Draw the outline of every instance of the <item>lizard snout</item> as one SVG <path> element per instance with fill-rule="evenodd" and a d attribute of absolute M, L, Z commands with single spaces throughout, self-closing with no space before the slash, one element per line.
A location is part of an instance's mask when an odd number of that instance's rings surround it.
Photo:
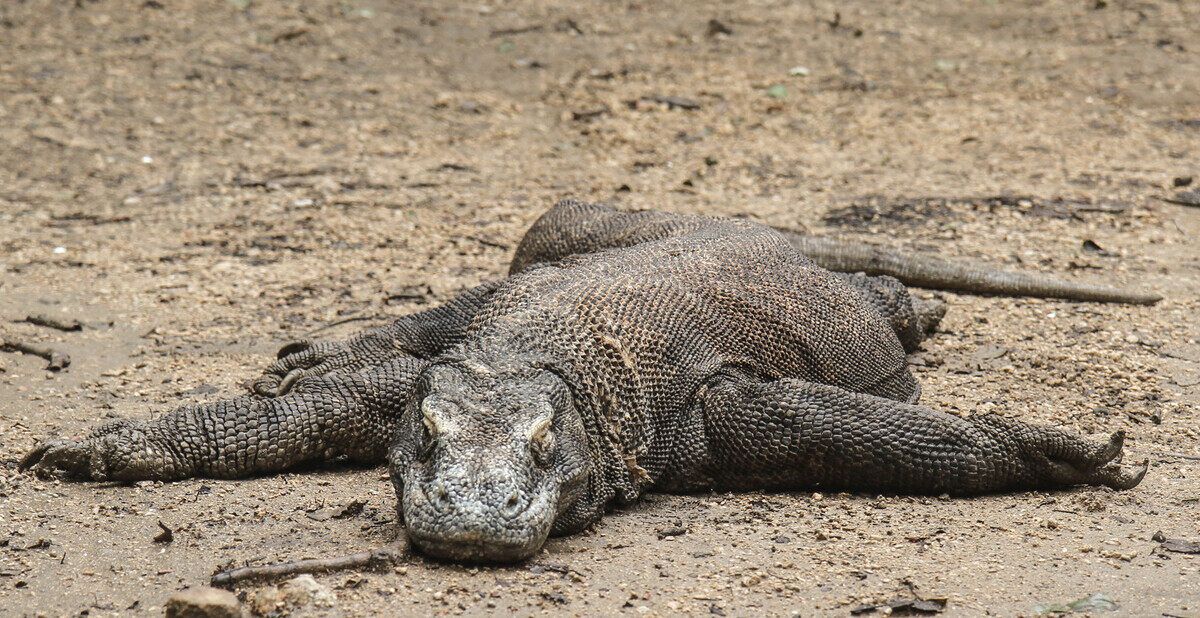
<path fill-rule="evenodd" d="M 441 469 L 434 477 L 408 484 L 401 499 L 409 534 L 415 545 L 428 555 L 447 559 L 490 562 L 510 562 L 525 559 L 540 549 L 548 535 L 555 513 L 554 505 L 557 499 L 552 488 L 523 479 L 506 466 L 493 464 L 484 469 L 473 466 L 459 470 Z"/>

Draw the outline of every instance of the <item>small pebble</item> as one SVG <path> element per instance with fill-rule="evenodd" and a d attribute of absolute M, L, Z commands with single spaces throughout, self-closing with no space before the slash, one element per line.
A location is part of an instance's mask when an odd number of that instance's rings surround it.
<path fill-rule="evenodd" d="M 170 618 L 239 618 L 242 614 L 239 600 L 236 595 L 228 591 L 207 587 L 198 587 L 178 592 L 171 596 L 165 607 L 165 617 Z"/>

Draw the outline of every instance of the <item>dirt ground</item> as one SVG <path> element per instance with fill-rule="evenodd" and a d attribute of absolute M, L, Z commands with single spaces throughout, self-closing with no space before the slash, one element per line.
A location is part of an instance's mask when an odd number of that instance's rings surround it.
<path fill-rule="evenodd" d="M 477 2 L 455 7 L 436 2 L 209 0 L 31 0 L 0 3 L 0 336 L 69 351 L 74 363 L 55 374 L 37 357 L 0 353 L 0 615 L 157 614 L 173 591 L 202 584 L 220 566 L 345 553 L 383 544 L 398 534 L 385 470 L 335 467 L 235 482 L 204 480 L 124 486 L 47 482 L 16 472 L 16 459 L 49 433 L 75 435 L 108 417 L 148 417 L 177 405 L 239 392 L 282 342 L 302 336 L 336 337 L 442 300 L 455 291 L 500 273 L 526 225 L 558 198 L 572 196 L 629 207 L 750 216 L 778 226 L 1153 291 L 1167 299 L 1147 308 L 954 295 L 943 329 L 914 361 L 926 403 L 957 414 L 992 410 L 1095 434 L 1127 429 L 1130 460 L 1152 460 L 1143 485 L 1124 493 L 1094 488 L 961 499 L 836 494 L 654 495 L 577 536 L 554 540 L 528 564 L 477 569 L 414 559 L 394 571 L 319 576 L 338 598 L 329 614 L 577 614 L 847 615 L 855 607 L 914 595 L 947 598 L 949 615 L 1034 615 L 1040 606 L 1103 594 L 1121 615 L 1200 617 L 1200 556 L 1163 551 L 1152 535 L 1200 541 L 1200 209 L 1164 202 L 1188 176 L 1200 176 L 1200 5 L 1184 0 L 749 2 Z M 83 321 L 82 332 L 61 332 L 14 321 L 38 313 Z M 338 519 L 319 514 L 363 500 L 362 513 Z M 155 543 L 160 521 L 175 532 L 173 543 Z"/>

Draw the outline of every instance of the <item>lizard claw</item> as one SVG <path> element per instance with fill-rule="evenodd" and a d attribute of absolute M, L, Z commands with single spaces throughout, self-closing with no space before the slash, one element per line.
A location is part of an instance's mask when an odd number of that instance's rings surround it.
<path fill-rule="evenodd" d="M 277 362 L 251 384 L 252 393 L 265 397 L 279 397 L 287 394 L 300 379 L 310 375 L 319 375 L 323 373 L 318 363 L 309 364 L 303 359 L 295 363 L 284 362 L 297 357 L 289 357 Z M 299 356 L 307 356 L 306 353 Z"/>
<path fill-rule="evenodd" d="M 1121 465 L 1126 434 L 1124 430 L 1118 430 L 1112 434 L 1108 442 L 1100 451 L 1097 457 L 1096 468 L 1091 482 L 1104 485 L 1117 490 L 1122 490 L 1134 488 L 1143 480 L 1149 469 L 1149 459 L 1144 460 L 1137 467 L 1130 469 Z"/>
<path fill-rule="evenodd" d="M 306 370 L 302 369 L 293 369 L 285 375 L 279 384 L 276 390 L 275 396 L 282 396 L 290 392 L 295 383 L 306 375 Z"/>
<path fill-rule="evenodd" d="M 332 361 L 340 354 L 344 354 L 345 344 L 340 342 L 314 343 L 308 340 L 302 340 L 287 344 L 279 350 L 277 360 L 258 378 L 251 385 L 252 392 L 260 396 L 269 397 L 278 397 L 287 394 L 298 380 L 308 375 L 322 375 L 337 367 Z"/>
<path fill-rule="evenodd" d="M 250 390 L 255 394 L 265 397 L 276 397 L 285 395 L 299 378 L 304 376 L 302 370 L 312 368 L 320 362 L 319 356 L 314 348 L 314 344 L 311 340 L 303 339 L 286 344 L 277 351 L 277 360 L 259 377 L 251 383 Z"/>

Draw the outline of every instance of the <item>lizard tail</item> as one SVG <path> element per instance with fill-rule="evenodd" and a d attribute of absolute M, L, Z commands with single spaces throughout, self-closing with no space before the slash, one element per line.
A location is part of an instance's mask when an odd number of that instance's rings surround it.
<path fill-rule="evenodd" d="M 1004 271 L 970 263 L 949 261 L 926 255 L 907 255 L 881 248 L 814 237 L 783 231 L 796 249 L 825 269 L 842 272 L 863 272 L 869 275 L 889 275 L 910 286 L 933 289 L 1002 295 L 1056 298 L 1080 301 L 1108 302 L 1151 305 L 1161 300 L 1161 296 L 1124 290 L 1101 285 L 1073 282 L 1039 274 Z"/>

